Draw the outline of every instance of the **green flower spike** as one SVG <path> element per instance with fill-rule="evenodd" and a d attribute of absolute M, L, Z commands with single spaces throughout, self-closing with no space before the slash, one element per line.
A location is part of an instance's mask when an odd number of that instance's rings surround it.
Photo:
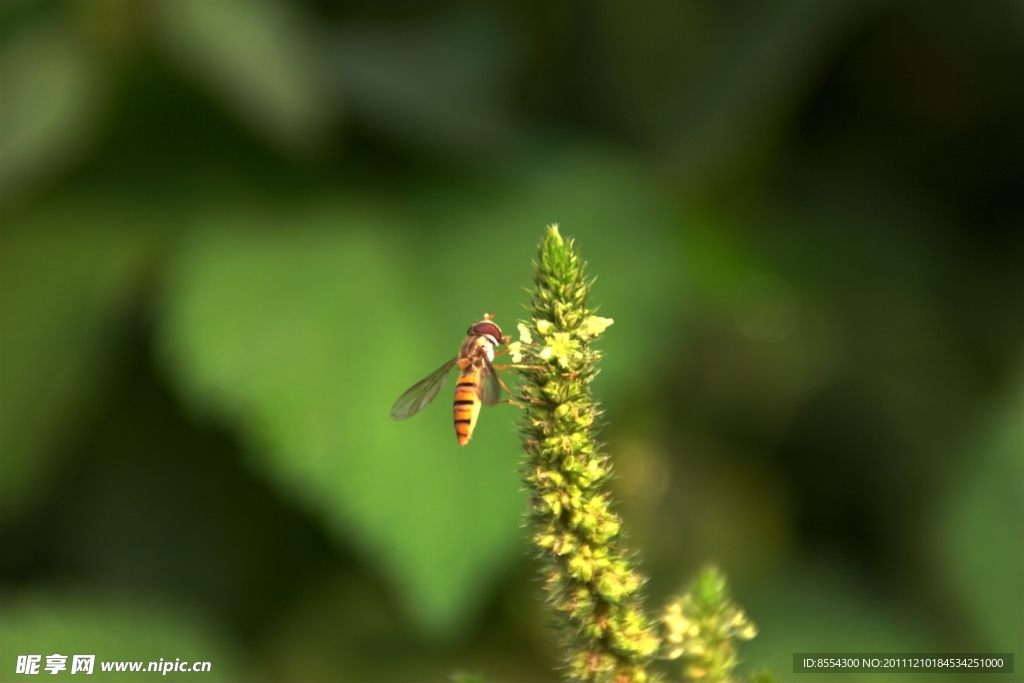
<path fill-rule="evenodd" d="M 564 643 L 568 679 L 582 681 L 646 682 L 656 679 L 647 668 L 662 646 L 659 637 L 643 610 L 639 592 L 645 580 L 621 545 L 622 522 L 614 512 L 605 484 L 611 473 L 609 459 L 595 439 L 599 411 L 589 389 L 600 354 L 589 346 L 613 321 L 595 316 L 587 307 L 591 281 L 584 276 L 585 266 L 571 240 L 563 239 L 556 226 L 550 226 L 540 245 L 531 305 L 532 320 L 519 324 L 520 341 L 511 346 L 514 361 L 523 363 L 521 391 L 526 401 L 520 424 L 527 458 L 525 478 L 530 494 L 530 518 L 534 531 L 533 541 L 543 565 L 545 598 L 557 616 Z"/>
<path fill-rule="evenodd" d="M 703 683 L 726 683 L 734 680 L 733 673 L 738 661 L 735 640 L 751 640 L 757 633 L 756 627 L 749 620 L 743 610 L 730 599 L 724 577 L 715 567 L 708 567 L 701 572 L 682 596 L 673 598 L 666 606 L 662 619 L 665 632 L 664 657 L 668 659 L 681 659 L 683 679 Z"/>

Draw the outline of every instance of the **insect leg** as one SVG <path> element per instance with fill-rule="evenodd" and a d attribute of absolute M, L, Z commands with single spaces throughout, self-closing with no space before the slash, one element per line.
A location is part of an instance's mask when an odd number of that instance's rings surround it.
<path fill-rule="evenodd" d="M 495 375 L 495 377 L 501 386 L 508 395 L 513 397 L 519 401 L 533 403 L 543 403 L 545 402 L 525 396 L 519 396 L 513 393 L 505 383 L 501 380 L 500 376 Z M 508 400 L 500 401 L 515 405 L 521 408 L 525 406 L 516 401 Z"/>
<path fill-rule="evenodd" d="M 534 370 L 545 369 L 544 366 L 527 365 L 523 364 L 510 363 L 506 364 L 497 364 L 492 366 L 496 369 L 500 369 L 502 370 L 510 368 L 519 369 L 527 369 Z"/>
<path fill-rule="evenodd" d="M 511 339 L 511 337 L 506 336 L 501 343 L 506 345 L 506 348 L 495 352 L 495 357 L 500 356 L 510 351 L 507 347 L 507 345 Z M 530 344 L 528 345 L 522 345 L 521 350 L 531 349 L 535 348 L 535 344 Z"/>

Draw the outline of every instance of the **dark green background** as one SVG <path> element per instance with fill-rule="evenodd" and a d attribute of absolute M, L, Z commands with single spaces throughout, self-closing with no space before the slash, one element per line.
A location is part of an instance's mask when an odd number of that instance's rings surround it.
<path fill-rule="evenodd" d="M 399 394 L 456 353 L 465 328 L 487 310 L 512 334 L 527 302 L 534 248 L 548 222 L 575 237 L 595 276 L 594 301 L 615 322 L 601 343 L 606 356 L 594 388 L 607 411 L 604 434 L 619 477 L 612 484 L 646 574 L 652 612 L 706 561 L 718 562 L 761 633 L 740 655 L 790 680 L 792 652 L 1024 652 L 1024 11 L 1022 3 L 737 2 L 369 3 L 7 2 L 0 6 L 0 137 L 2 236 L 0 269 L 0 679 L 12 679 L 17 654 L 96 654 L 100 660 L 202 659 L 214 669 L 194 680 L 441 680 L 458 671 L 497 680 L 556 680 L 555 653 L 528 553 L 513 406 L 487 410 L 469 447 L 457 448 L 446 398 L 403 424 L 386 417 Z"/>

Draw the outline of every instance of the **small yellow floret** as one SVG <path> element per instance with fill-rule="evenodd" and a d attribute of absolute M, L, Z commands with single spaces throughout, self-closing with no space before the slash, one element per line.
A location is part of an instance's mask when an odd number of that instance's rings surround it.
<path fill-rule="evenodd" d="M 600 335 L 614 322 L 613 319 L 594 316 L 590 316 L 584 320 L 579 329 L 579 335 L 585 339 L 593 338 Z"/>
<path fill-rule="evenodd" d="M 522 348 L 523 344 L 519 340 L 508 344 L 507 348 L 510 354 L 511 359 L 513 363 L 520 363 L 522 360 Z"/>

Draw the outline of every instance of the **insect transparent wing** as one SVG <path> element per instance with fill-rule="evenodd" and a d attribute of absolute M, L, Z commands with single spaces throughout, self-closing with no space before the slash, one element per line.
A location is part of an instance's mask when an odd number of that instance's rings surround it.
<path fill-rule="evenodd" d="M 497 373 L 490 361 L 485 358 L 485 365 L 482 380 L 478 388 L 478 395 L 483 404 L 488 405 L 495 405 L 501 400 L 501 387 L 497 377 Z"/>
<path fill-rule="evenodd" d="M 446 382 L 450 370 L 456 364 L 456 358 L 448 362 L 406 391 L 395 403 L 390 412 L 391 418 L 395 420 L 404 420 L 414 415 L 435 399 L 440 390 Z"/>

